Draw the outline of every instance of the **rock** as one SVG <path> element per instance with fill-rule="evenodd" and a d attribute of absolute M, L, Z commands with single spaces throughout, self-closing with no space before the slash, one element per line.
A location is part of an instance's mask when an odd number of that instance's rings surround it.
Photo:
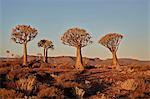
<path fill-rule="evenodd" d="M 129 92 L 129 90 L 133 91 L 137 88 L 138 84 L 134 79 L 129 79 L 121 83 L 121 89 L 128 90 Z"/>
<path fill-rule="evenodd" d="M 99 99 L 109 99 L 104 95 L 106 94 L 102 94 L 101 98 Z"/>
<path fill-rule="evenodd" d="M 91 82 L 87 80 L 85 80 L 85 84 L 90 84 Z"/>
<path fill-rule="evenodd" d="M 80 99 L 83 99 L 83 96 L 85 92 L 82 88 L 75 87 L 75 92 L 76 96 Z"/>
<path fill-rule="evenodd" d="M 134 71 L 134 69 L 132 68 L 128 68 L 127 71 L 129 73 L 133 73 Z"/>

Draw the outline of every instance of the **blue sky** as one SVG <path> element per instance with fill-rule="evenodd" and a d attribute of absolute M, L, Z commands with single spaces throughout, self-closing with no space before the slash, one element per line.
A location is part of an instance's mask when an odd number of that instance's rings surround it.
<path fill-rule="evenodd" d="M 17 44 L 11 41 L 10 37 L 12 28 L 19 24 L 25 24 L 30 25 L 38 29 L 39 33 L 35 39 L 28 44 L 28 54 L 36 54 L 39 52 L 43 52 L 43 48 L 38 48 L 37 43 L 40 40 L 44 38 L 49 39 L 53 41 L 55 46 L 55 50 L 53 51 L 49 50 L 49 56 L 58 56 L 62 55 L 67 56 L 75 56 L 75 48 L 68 46 L 62 44 L 60 40 L 61 35 L 68 29 L 74 27 L 78 27 L 86 29 L 92 36 L 94 43 L 89 45 L 82 49 L 83 56 L 88 57 L 98 57 L 104 59 L 111 58 L 111 54 L 108 49 L 99 44 L 98 45 L 98 40 L 103 36 L 109 32 L 116 32 L 120 33 L 124 35 L 124 37 L 119 47 L 118 53 L 118 57 L 123 58 L 134 58 L 144 60 L 150 60 L 150 43 L 149 18 L 150 0 L 0 0 L 0 56 L 5 56 L 5 49 L 11 50 L 11 52 L 17 54 L 22 55 L 22 45 Z"/>

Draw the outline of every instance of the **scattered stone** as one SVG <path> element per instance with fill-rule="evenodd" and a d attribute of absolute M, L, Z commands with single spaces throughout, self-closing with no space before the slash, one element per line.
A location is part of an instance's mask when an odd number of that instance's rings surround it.
<path fill-rule="evenodd" d="M 129 68 L 128 67 L 127 72 L 130 73 L 134 72 L 134 69 L 133 68 Z"/>
<path fill-rule="evenodd" d="M 87 80 L 85 80 L 85 84 L 90 84 L 91 82 Z"/>
<path fill-rule="evenodd" d="M 76 96 L 80 99 L 83 99 L 83 96 L 85 92 L 82 88 L 75 87 L 75 92 Z"/>
<path fill-rule="evenodd" d="M 102 94 L 101 98 L 99 99 L 109 99 L 104 95 L 106 94 Z"/>
<path fill-rule="evenodd" d="M 129 79 L 125 81 L 121 84 L 121 89 L 128 90 L 129 92 L 129 90 L 133 91 L 138 87 L 138 83 L 133 79 Z"/>

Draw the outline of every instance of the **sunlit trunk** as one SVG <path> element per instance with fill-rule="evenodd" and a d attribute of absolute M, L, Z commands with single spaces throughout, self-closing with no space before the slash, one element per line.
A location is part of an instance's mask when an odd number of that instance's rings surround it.
<path fill-rule="evenodd" d="M 48 51 L 47 48 L 45 54 L 46 52 L 46 56 L 44 57 L 46 57 L 45 62 L 47 63 L 48 62 L 47 59 Z"/>
<path fill-rule="evenodd" d="M 47 63 L 47 55 L 48 53 L 46 48 L 44 48 L 44 61 L 43 59 L 44 63 Z"/>
<path fill-rule="evenodd" d="M 82 56 L 81 51 L 81 47 L 77 47 L 76 57 L 76 61 L 75 68 L 78 69 L 84 69 L 82 62 Z"/>
<path fill-rule="evenodd" d="M 120 67 L 116 54 L 116 52 L 112 52 L 113 58 L 112 63 L 115 67 L 116 65 L 116 68 L 119 68 Z"/>
<path fill-rule="evenodd" d="M 46 62 L 46 49 L 44 47 L 44 55 L 43 60 L 45 64 Z"/>
<path fill-rule="evenodd" d="M 23 65 L 27 65 L 27 43 L 24 43 L 24 50 L 23 61 Z"/>

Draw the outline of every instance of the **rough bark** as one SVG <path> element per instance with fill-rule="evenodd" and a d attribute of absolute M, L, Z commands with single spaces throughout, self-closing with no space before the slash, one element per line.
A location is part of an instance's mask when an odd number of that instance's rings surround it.
<path fill-rule="evenodd" d="M 45 60 L 46 64 L 48 62 L 47 58 L 48 50 L 47 48 L 46 50 L 45 54 L 46 53 Z"/>
<path fill-rule="evenodd" d="M 120 66 L 117 58 L 116 52 L 112 52 L 113 58 L 112 62 L 113 66 L 114 66 L 119 69 Z"/>
<path fill-rule="evenodd" d="M 23 61 L 23 65 L 27 65 L 27 43 L 24 43 L 24 52 Z"/>
<path fill-rule="evenodd" d="M 84 69 L 82 62 L 82 56 L 81 51 L 81 47 L 77 47 L 76 57 L 76 61 L 75 68 L 78 69 Z"/>
<path fill-rule="evenodd" d="M 43 60 L 45 64 L 46 62 L 46 49 L 44 47 L 44 55 Z"/>
<path fill-rule="evenodd" d="M 44 63 L 47 63 L 47 50 L 48 49 L 44 48 L 44 60 L 43 58 Z"/>

